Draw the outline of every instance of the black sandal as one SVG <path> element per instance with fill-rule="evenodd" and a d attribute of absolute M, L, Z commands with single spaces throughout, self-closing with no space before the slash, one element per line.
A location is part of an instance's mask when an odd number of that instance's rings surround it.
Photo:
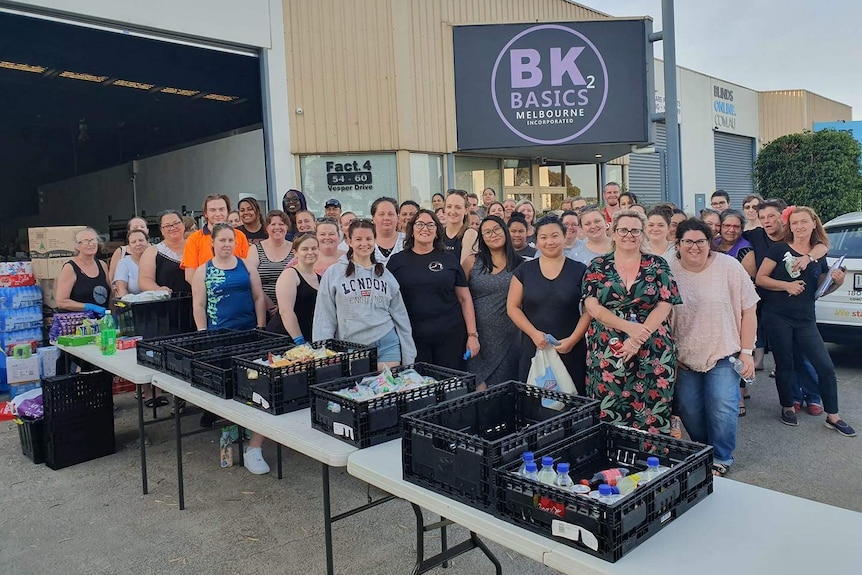
<path fill-rule="evenodd" d="M 155 408 L 169 405 L 169 400 L 164 396 L 158 396 L 153 398 L 152 398 L 145 401 L 145 406 L 148 408 Z"/>
<path fill-rule="evenodd" d="M 724 477 L 729 471 L 729 467 L 725 465 L 720 463 L 714 462 L 712 466 L 712 472 L 714 476 L 720 477 Z"/>

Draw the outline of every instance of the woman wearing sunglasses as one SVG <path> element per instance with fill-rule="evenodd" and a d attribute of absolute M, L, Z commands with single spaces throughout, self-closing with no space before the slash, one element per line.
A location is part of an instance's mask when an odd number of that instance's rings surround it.
<path fill-rule="evenodd" d="M 656 433 L 670 433 L 671 404 L 674 388 L 676 365 L 676 349 L 668 319 L 672 307 L 682 302 L 666 260 L 659 256 L 643 253 L 641 248 L 647 218 L 638 212 L 623 209 L 614 213 L 611 224 L 613 252 L 592 259 L 584 278 L 584 307 L 593 318 L 587 332 L 587 383 L 589 396 L 602 400 L 602 420 Z"/>

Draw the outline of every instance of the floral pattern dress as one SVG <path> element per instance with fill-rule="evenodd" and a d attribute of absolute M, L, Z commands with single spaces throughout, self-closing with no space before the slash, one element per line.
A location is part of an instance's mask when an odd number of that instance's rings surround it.
<path fill-rule="evenodd" d="M 611 337 L 624 342 L 628 334 L 610 329 L 593 318 L 587 332 L 587 394 L 601 401 L 601 416 L 604 421 L 646 430 L 652 433 L 668 433 L 670 429 L 671 403 L 673 396 L 677 361 L 675 345 L 668 320 L 664 321 L 636 356 L 625 364 L 611 352 L 609 344 Z M 627 290 L 614 265 L 614 253 L 594 258 L 585 274 L 583 289 L 584 297 L 595 297 L 601 305 L 625 319 L 633 319 L 632 314 L 642 324 L 660 301 L 676 305 L 683 303 L 665 258 L 642 253 L 639 273 L 631 288 Z"/>

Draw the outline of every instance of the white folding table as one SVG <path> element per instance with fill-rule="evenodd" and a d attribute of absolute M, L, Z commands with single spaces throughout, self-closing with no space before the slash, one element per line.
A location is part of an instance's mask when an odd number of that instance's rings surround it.
<path fill-rule="evenodd" d="M 406 481 L 402 478 L 401 443 L 400 439 L 350 454 L 347 469 L 350 474 L 393 495 L 447 518 L 475 533 L 566 574 L 575 575 L 624 575 L 652 571 L 671 574 L 754 574 L 810 575 L 824 569 L 836 573 L 857 573 L 862 565 L 862 546 L 858 543 L 862 528 L 862 514 L 723 478 L 715 478 L 713 493 L 615 563 L 606 562 L 550 538 L 545 537 Z"/>

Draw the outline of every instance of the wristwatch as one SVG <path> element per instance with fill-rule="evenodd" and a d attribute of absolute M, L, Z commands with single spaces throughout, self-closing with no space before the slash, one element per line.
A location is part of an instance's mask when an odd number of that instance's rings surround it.
<path fill-rule="evenodd" d="M 753 350 L 751 349 L 741 349 L 740 352 L 742 354 L 753 355 Z"/>

